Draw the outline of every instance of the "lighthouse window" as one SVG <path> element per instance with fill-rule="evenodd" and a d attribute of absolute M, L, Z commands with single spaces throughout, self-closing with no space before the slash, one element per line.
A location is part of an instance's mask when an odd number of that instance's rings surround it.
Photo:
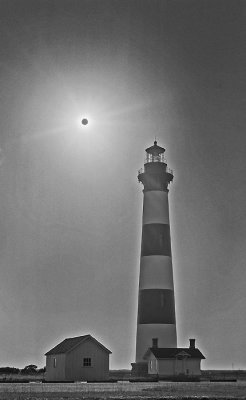
<path fill-rule="evenodd" d="M 83 366 L 86 367 L 90 367 L 91 365 L 91 358 L 84 358 L 83 361 Z"/>

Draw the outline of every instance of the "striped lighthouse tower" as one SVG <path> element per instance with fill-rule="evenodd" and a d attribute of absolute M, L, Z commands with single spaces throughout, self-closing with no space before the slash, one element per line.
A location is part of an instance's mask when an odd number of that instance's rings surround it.
<path fill-rule="evenodd" d="M 157 145 L 156 140 L 153 146 L 146 149 L 146 161 L 144 165 L 144 169 L 139 171 L 138 180 L 144 185 L 143 196 L 144 194 L 143 205 L 142 234 L 139 287 L 137 331 L 136 344 L 136 364 L 132 364 L 135 373 L 145 369 L 146 362 L 144 362 L 143 357 L 148 348 L 152 346 L 152 338 L 161 347 L 177 347 L 173 277 L 170 232 L 168 198 L 168 185 L 173 179 L 173 175 L 172 171 L 168 169 L 164 157 L 165 149 Z"/>

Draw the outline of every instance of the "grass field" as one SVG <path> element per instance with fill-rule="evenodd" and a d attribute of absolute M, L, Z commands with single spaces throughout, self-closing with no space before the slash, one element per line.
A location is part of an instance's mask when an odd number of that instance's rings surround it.
<path fill-rule="evenodd" d="M 209 399 L 242 399 L 246 400 L 246 381 L 239 381 L 237 382 L 173 382 L 131 383 L 127 382 L 109 383 L 56 383 L 0 383 L 0 399 L 32 400 L 39 399 L 67 400 L 84 399 L 93 399 L 97 400 L 102 399 L 159 399 L 200 399 L 204 400 Z"/>

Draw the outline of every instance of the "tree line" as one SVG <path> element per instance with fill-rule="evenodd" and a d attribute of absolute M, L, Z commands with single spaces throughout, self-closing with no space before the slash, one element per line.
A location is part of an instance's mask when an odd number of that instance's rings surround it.
<path fill-rule="evenodd" d="M 32 364 L 26 366 L 22 369 L 17 368 L 13 367 L 0 367 L 0 374 L 35 374 L 44 373 L 45 371 L 45 367 L 38 369 L 38 367 L 36 365 Z"/>

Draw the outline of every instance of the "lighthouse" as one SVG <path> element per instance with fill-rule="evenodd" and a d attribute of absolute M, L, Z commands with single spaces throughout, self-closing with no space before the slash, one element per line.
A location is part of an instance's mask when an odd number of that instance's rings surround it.
<path fill-rule="evenodd" d="M 173 173 L 167 166 L 164 156 L 165 149 L 158 145 L 156 140 L 153 146 L 146 149 L 146 160 L 143 168 L 138 172 L 138 179 L 143 185 L 143 201 L 142 234 L 140 267 L 139 284 L 136 347 L 136 359 L 131 372 L 141 374 L 146 368 L 146 362 L 143 357 L 147 350 L 154 342 L 158 342 L 161 348 L 177 348 L 177 342 L 173 277 L 169 214 L 168 195 L 168 185 L 173 179 Z"/>

